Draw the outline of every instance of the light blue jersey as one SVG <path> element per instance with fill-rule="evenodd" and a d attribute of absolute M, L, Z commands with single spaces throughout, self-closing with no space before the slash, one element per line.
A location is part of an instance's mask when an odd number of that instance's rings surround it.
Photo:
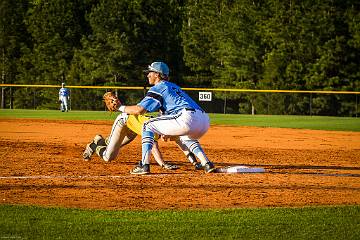
<path fill-rule="evenodd" d="M 183 91 L 182 91 L 180 87 L 173 83 L 166 81 L 161 81 L 161 82 L 151 87 L 145 97 L 138 105 L 142 106 L 149 112 L 154 112 L 159 110 L 165 115 L 171 115 L 175 114 L 179 112 L 185 108 L 202 110 L 200 106 L 193 100 Z"/>
<path fill-rule="evenodd" d="M 183 91 L 175 84 L 167 81 L 170 72 L 166 63 L 162 62 L 153 62 L 145 71 L 150 85 L 154 85 L 149 90 L 144 98 L 138 105 L 141 108 L 136 108 L 142 112 L 143 108 L 148 112 L 152 112 L 161 111 L 162 115 L 150 119 L 142 124 L 142 162 L 131 171 L 132 174 L 146 174 L 150 173 L 150 158 L 152 149 L 154 144 L 154 137 L 156 134 L 165 138 L 171 136 L 178 137 L 178 141 L 181 141 L 185 149 L 200 159 L 202 165 L 207 173 L 215 171 L 215 167 L 206 156 L 198 141 L 207 131 L 210 125 L 209 117 L 193 99 Z M 121 107 L 122 111 L 128 108 Z"/>
<path fill-rule="evenodd" d="M 68 97 L 70 94 L 69 89 L 63 87 L 61 88 L 60 88 L 59 92 L 59 96 L 64 97 Z"/>

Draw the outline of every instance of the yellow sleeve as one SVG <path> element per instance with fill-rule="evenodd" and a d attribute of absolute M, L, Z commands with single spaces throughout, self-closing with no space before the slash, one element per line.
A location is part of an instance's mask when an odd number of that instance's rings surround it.
<path fill-rule="evenodd" d="M 142 136 L 142 129 L 144 122 L 145 122 L 150 119 L 150 117 L 142 115 L 129 115 L 127 122 L 127 127 L 138 135 Z M 155 135 L 154 139 L 157 140 L 158 140 L 159 136 L 157 135 Z"/>

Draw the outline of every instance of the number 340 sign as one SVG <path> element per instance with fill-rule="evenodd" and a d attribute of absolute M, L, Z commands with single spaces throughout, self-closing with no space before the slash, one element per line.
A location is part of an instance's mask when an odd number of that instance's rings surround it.
<path fill-rule="evenodd" d="M 212 92 L 199 92 L 199 101 L 212 101 Z"/>

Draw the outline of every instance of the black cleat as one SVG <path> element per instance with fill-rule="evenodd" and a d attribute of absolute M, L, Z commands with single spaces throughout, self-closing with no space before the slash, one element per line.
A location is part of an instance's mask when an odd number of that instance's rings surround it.
<path fill-rule="evenodd" d="M 215 171 L 215 168 L 213 163 L 209 162 L 207 162 L 204 167 L 205 173 L 210 173 Z"/>
<path fill-rule="evenodd" d="M 149 174 L 150 172 L 150 166 L 149 164 L 146 164 L 142 165 L 138 165 L 131 171 L 130 172 L 131 174 L 142 175 Z"/>

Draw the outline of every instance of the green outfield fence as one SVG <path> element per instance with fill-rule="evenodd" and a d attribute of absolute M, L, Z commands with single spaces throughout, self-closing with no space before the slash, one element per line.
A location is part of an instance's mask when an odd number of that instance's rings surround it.
<path fill-rule="evenodd" d="M 206 112 L 213 113 L 250 114 L 287 115 L 313 115 L 336 116 L 357 117 L 359 114 L 359 98 L 360 92 L 352 91 L 317 91 L 295 90 L 266 90 L 244 89 L 204 88 L 182 88 L 195 100 L 197 101 Z M 58 109 L 58 91 L 61 85 L 32 85 L 0 84 L 1 90 L 1 108 L 38 109 Z M 71 92 L 70 104 L 72 110 L 103 110 L 102 95 L 107 91 L 115 91 L 123 102 L 128 105 L 135 104 L 143 98 L 148 88 L 149 87 L 127 86 L 72 86 L 67 86 Z"/>

